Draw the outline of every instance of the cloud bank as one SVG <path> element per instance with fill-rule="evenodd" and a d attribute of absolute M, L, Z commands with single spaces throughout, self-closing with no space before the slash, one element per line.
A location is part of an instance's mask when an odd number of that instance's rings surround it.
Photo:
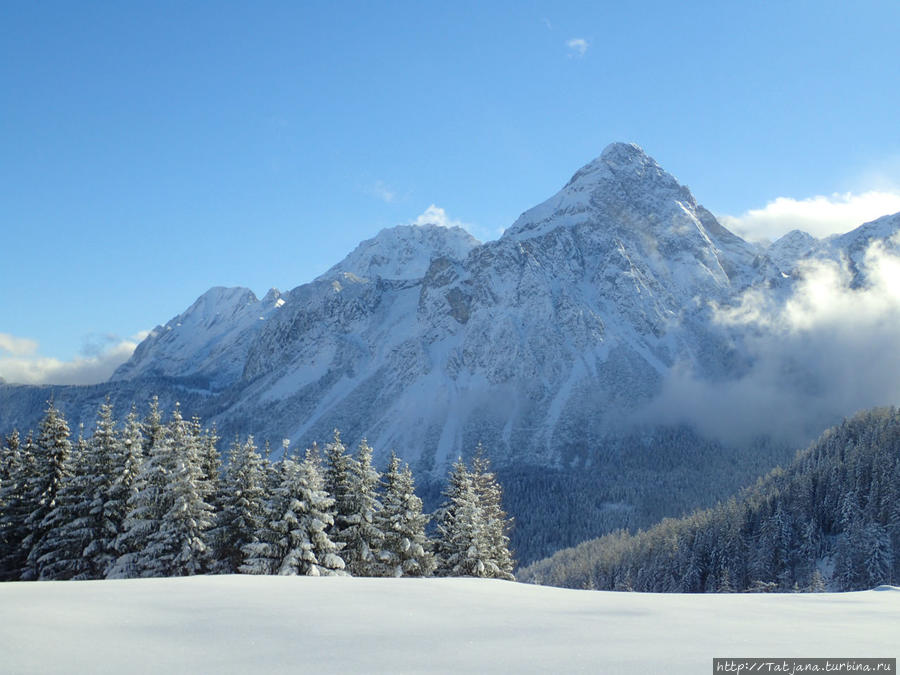
<path fill-rule="evenodd" d="M 99 383 L 107 380 L 119 365 L 125 362 L 132 354 L 140 341 L 148 334 L 144 331 L 125 340 L 113 335 L 86 335 L 80 355 L 71 360 L 66 361 L 51 357 L 41 356 L 38 352 L 39 345 L 36 341 L 0 333 L 0 378 L 10 383 L 27 384 L 78 385 Z"/>
<path fill-rule="evenodd" d="M 863 266 L 868 282 L 864 287 L 851 288 L 851 273 L 844 264 L 821 260 L 804 263 L 801 278 L 788 297 L 780 300 L 768 292 L 750 291 L 736 307 L 715 308 L 716 319 L 724 330 L 733 330 L 751 359 L 740 375 L 726 381 L 712 383 L 699 378 L 687 368 L 675 368 L 665 381 L 661 395 L 651 405 L 648 413 L 665 423 L 686 423 L 695 425 L 703 434 L 732 443 L 744 443 L 762 433 L 799 445 L 808 442 L 827 427 L 863 408 L 900 404 L 900 288 L 900 258 L 878 242 L 869 248 Z"/>
<path fill-rule="evenodd" d="M 779 197 L 760 209 L 752 209 L 739 216 L 722 215 L 719 219 L 724 226 L 746 239 L 754 241 L 774 240 L 795 229 L 804 231 L 818 238 L 847 232 L 864 223 L 885 215 L 900 212 L 900 191 L 887 191 L 873 190 L 857 194 L 851 192 L 826 196 L 817 196 L 800 200 L 787 197 Z"/>

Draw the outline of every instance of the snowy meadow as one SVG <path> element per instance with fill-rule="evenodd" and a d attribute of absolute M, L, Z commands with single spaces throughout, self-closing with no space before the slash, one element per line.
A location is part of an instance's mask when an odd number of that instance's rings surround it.
<path fill-rule="evenodd" d="M 7 583 L 0 585 L 0 671 L 11 673 L 556 673 L 710 673 L 713 657 L 897 657 L 900 620 L 900 588 L 885 586 L 872 591 L 836 594 L 645 594 L 570 590 L 483 579 L 399 579 L 338 577 L 200 576 L 185 578 L 68 582 Z"/>

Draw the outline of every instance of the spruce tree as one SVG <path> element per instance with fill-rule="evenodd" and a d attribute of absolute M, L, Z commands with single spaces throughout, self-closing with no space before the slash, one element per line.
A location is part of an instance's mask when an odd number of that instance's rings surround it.
<path fill-rule="evenodd" d="M 106 508 L 106 516 L 109 522 L 116 525 L 115 536 L 111 536 L 115 559 L 110 560 L 102 575 L 107 576 L 117 559 L 129 551 L 122 548 L 122 538 L 126 529 L 126 520 L 129 515 L 129 510 L 136 499 L 144 456 L 143 451 L 143 431 L 134 405 L 125 420 L 124 428 L 121 433 L 111 472 L 111 480 Z"/>
<path fill-rule="evenodd" d="M 85 573 L 88 578 L 103 578 L 107 570 L 117 558 L 116 541 L 121 530 L 124 513 L 118 509 L 115 482 L 122 463 L 122 448 L 115 421 L 112 416 L 112 406 L 108 397 L 100 407 L 85 464 L 84 497 L 88 504 L 86 530 L 89 535 L 89 544 L 82 550 L 88 564 Z"/>
<path fill-rule="evenodd" d="M 257 533 L 261 526 L 264 513 L 265 489 L 265 476 L 262 460 L 253 441 L 252 435 L 242 444 L 237 438 L 231 445 L 222 488 L 221 509 L 217 515 L 215 528 L 210 534 L 214 547 L 214 571 L 223 574 L 237 573 L 243 561 L 243 547 L 256 540 Z"/>
<path fill-rule="evenodd" d="M 37 559 L 40 553 L 39 545 L 46 532 L 44 520 L 56 506 L 56 499 L 59 491 L 70 470 L 68 459 L 71 451 L 70 432 L 68 424 L 63 416 L 55 407 L 51 398 L 40 426 L 35 456 L 35 473 L 27 496 L 30 512 L 26 519 L 28 533 L 23 542 L 23 546 L 27 553 L 22 575 L 22 580 L 36 580 L 40 571 Z"/>
<path fill-rule="evenodd" d="M 90 578 L 90 560 L 84 554 L 85 547 L 91 543 L 94 533 L 91 527 L 91 505 L 90 490 L 91 468 L 90 447 L 83 434 L 83 426 L 80 426 L 78 440 L 66 460 L 67 467 L 53 507 L 42 523 L 44 534 L 30 553 L 36 564 L 36 580 L 65 580 L 77 578 Z"/>
<path fill-rule="evenodd" d="M 383 475 L 383 508 L 378 512 L 377 525 L 384 535 L 382 558 L 383 576 L 428 576 L 435 570 L 435 561 L 424 530 L 430 517 L 422 513 L 422 500 L 415 494 L 413 475 L 407 464 L 401 470 L 399 458 L 392 452 L 387 472 Z"/>
<path fill-rule="evenodd" d="M 142 434 L 143 440 L 142 449 L 144 456 L 148 455 L 157 439 L 165 434 L 165 429 L 162 422 L 162 415 L 159 406 L 158 396 L 154 395 L 150 401 L 148 414 L 142 424 Z"/>
<path fill-rule="evenodd" d="M 332 521 L 330 510 L 332 500 L 323 489 L 324 485 L 314 460 L 309 456 L 301 463 L 285 457 L 278 463 L 280 482 L 267 503 L 263 522 L 257 532 L 256 540 L 243 546 L 245 560 L 239 571 L 252 574 L 308 575 L 312 576 L 344 574 L 344 561 L 338 554 L 338 546 L 329 538 L 326 530 Z"/>
<path fill-rule="evenodd" d="M 158 529 L 151 533 L 148 542 L 143 551 L 145 576 L 184 576 L 197 574 L 207 571 L 210 561 L 210 553 L 206 541 L 207 531 L 212 527 L 212 508 L 204 499 L 204 488 L 200 457 L 199 439 L 194 433 L 192 426 L 183 419 L 180 412 L 180 406 L 176 403 L 168 428 L 169 447 L 165 457 L 165 466 L 168 479 L 161 496 L 164 510 Z"/>
<path fill-rule="evenodd" d="M 490 554 L 490 541 L 485 525 L 485 519 L 472 477 L 461 458 L 452 467 L 445 493 L 446 500 L 438 513 L 436 550 L 437 556 L 437 574 L 441 576 L 471 576 L 492 578 L 498 576 L 500 569 L 492 560 Z"/>
<path fill-rule="evenodd" d="M 341 440 L 339 430 L 335 429 L 332 441 L 325 445 L 325 467 L 324 479 L 325 489 L 334 500 L 334 504 L 332 508 L 333 523 L 329 530 L 331 537 L 336 541 L 342 542 L 341 532 L 349 526 L 348 519 L 354 510 L 353 495 L 353 489 L 351 482 L 353 460 L 347 453 L 346 448 Z"/>
<path fill-rule="evenodd" d="M 191 425 L 181 417 L 180 407 L 177 403 L 169 423 L 157 431 L 149 453 L 136 479 L 123 534 L 116 543 L 121 554 L 107 575 L 112 578 L 174 576 L 182 576 L 201 573 L 208 569 L 210 555 L 206 540 L 207 534 L 212 525 L 211 507 L 204 499 L 199 454 L 199 442 Z"/>
<path fill-rule="evenodd" d="M 472 465 L 472 481 L 485 521 L 484 526 L 489 548 L 489 555 L 496 568 L 496 578 L 513 580 L 515 563 L 509 548 L 510 543 L 509 534 L 512 522 L 502 507 L 502 489 L 490 467 L 490 463 L 480 442 L 476 449 Z"/>
<path fill-rule="evenodd" d="M 382 507 L 377 494 L 380 476 L 372 464 L 372 449 L 364 438 L 360 443 L 355 461 L 351 464 L 350 483 L 350 513 L 344 518 L 346 525 L 338 534 L 336 539 L 345 545 L 340 552 L 347 565 L 349 572 L 354 576 L 378 576 L 383 570 L 381 557 L 384 535 L 377 523 L 377 514 Z"/>
<path fill-rule="evenodd" d="M 4 466 L 5 479 L 0 489 L 0 497 L 3 501 L 3 510 L 0 516 L 0 581 L 18 580 L 21 576 L 27 554 L 24 544 L 29 532 L 27 524 L 27 520 L 30 510 L 29 496 L 36 477 L 36 462 L 35 457 L 37 450 L 32 433 L 30 431 L 20 446 L 17 432 L 7 438 Z"/>

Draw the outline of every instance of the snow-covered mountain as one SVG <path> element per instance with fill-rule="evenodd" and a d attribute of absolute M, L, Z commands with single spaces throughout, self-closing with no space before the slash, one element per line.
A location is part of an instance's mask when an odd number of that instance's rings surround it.
<path fill-rule="evenodd" d="M 644 523 L 628 515 L 641 500 L 656 504 L 649 485 L 672 480 L 666 499 L 683 498 L 678 509 L 703 505 L 691 497 L 704 484 L 709 500 L 729 493 L 787 456 L 787 450 L 756 456 L 745 448 L 706 447 L 694 432 L 663 427 L 652 405 L 673 373 L 685 372 L 709 384 L 732 380 L 753 367 L 746 326 L 717 320 L 717 310 L 739 304 L 747 291 L 770 291 L 787 298 L 808 258 L 846 259 L 858 277 L 865 250 L 877 239 L 896 249 L 900 214 L 879 219 L 842 236 L 820 240 L 796 231 L 766 247 L 748 242 L 728 231 L 686 188 L 635 145 L 616 143 L 574 174 L 558 193 L 522 214 L 498 240 L 481 244 L 460 228 L 405 225 L 381 231 L 320 277 L 284 293 L 272 290 L 260 301 L 248 289 L 211 289 L 182 314 L 155 329 L 108 383 L 86 387 L 27 387 L 0 383 L 0 430 L 29 428 L 39 418 L 50 389 L 71 422 L 92 425 L 98 404 L 110 393 L 121 419 L 134 400 L 140 407 L 154 393 L 167 410 L 178 400 L 185 411 L 216 423 L 223 436 L 252 433 L 279 448 L 283 437 L 299 448 L 327 440 L 336 427 L 350 445 L 366 436 L 380 462 L 393 449 L 411 463 L 418 476 L 442 477 L 449 463 L 483 442 L 497 466 L 517 471 L 527 467 L 558 470 L 559 482 L 548 489 L 545 474 L 519 475 L 516 491 L 526 501 L 535 490 L 569 490 L 591 470 L 588 490 L 597 496 L 587 511 L 575 498 L 559 516 L 573 528 L 571 514 L 619 514 L 582 534 Z"/>
<path fill-rule="evenodd" d="M 874 239 L 887 239 L 900 229 L 900 216 L 889 216 L 823 242 L 796 230 L 764 249 L 729 232 L 677 181 L 636 145 L 615 143 L 576 173 L 557 194 L 522 214 L 500 239 L 481 244 L 461 228 L 407 225 L 381 231 L 317 279 L 283 294 L 273 289 L 261 300 L 245 288 L 212 288 L 183 313 L 155 329 L 110 379 L 124 391 L 188 388 L 204 413 L 223 428 L 275 439 L 287 437 L 300 446 L 325 439 L 338 426 L 349 441 L 365 436 L 382 453 L 394 448 L 420 469 L 442 471 L 449 461 L 483 441 L 500 463 L 562 466 L 591 464 L 593 447 L 621 431 L 631 415 L 658 392 L 662 379 L 678 364 L 688 364 L 695 374 L 716 380 L 740 369 L 743 357 L 734 333 L 713 322 L 711 305 L 728 305 L 748 288 L 789 283 L 792 271 L 803 258 L 846 254 L 854 262 Z"/>
<path fill-rule="evenodd" d="M 124 380 L 153 375 L 180 377 L 199 375 L 209 377 L 209 386 L 214 389 L 236 379 L 241 375 L 249 346 L 265 322 L 283 303 L 280 292 L 272 288 L 261 301 L 249 289 L 215 287 L 206 292 L 185 311 L 162 326 L 158 326 L 139 344 L 131 358 L 114 372 L 110 380 Z"/>

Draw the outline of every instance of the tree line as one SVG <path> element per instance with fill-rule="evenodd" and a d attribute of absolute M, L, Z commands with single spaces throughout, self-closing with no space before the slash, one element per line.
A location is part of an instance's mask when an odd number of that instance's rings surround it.
<path fill-rule="evenodd" d="M 200 574 L 350 575 L 357 576 L 470 576 L 511 579 L 515 563 L 509 549 L 510 520 L 502 507 L 502 490 L 480 445 L 469 466 L 459 458 L 450 472 L 442 506 L 433 514 L 424 514 L 411 469 L 393 454 L 383 475 L 372 464 L 373 449 L 362 439 L 354 455 L 343 444 L 337 429 L 322 453 L 316 445 L 299 454 L 284 439 L 281 459 L 271 462 L 268 442 L 261 453 L 252 436 L 232 440 L 223 467 L 215 428 L 204 428 L 199 418 L 184 419 L 178 404 L 165 421 L 155 397 L 143 419 L 133 407 L 121 425 L 114 419 L 110 400 L 100 405 L 94 429 L 88 438 L 82 429 L 73 443 L 66 419 L 50 400 L 37 432 L 23 438 L 14 430 L 0 447 L 0 580 L 56 580 L 182 576 Z"/>
<path fill-rule="evenodd" d="M 620 531 L 560 552 L 519 572 L 519 580 L 569 587 L 664 592 L 796 591 L 857 590 L 900 582 L 900 412 L 892 408 L 864 412 L 830 430 L 805 450 L 785 469 L 778 468 L 732 499 L 680 519 L 665 519 L 657 525 L 633 535 Z"/>

